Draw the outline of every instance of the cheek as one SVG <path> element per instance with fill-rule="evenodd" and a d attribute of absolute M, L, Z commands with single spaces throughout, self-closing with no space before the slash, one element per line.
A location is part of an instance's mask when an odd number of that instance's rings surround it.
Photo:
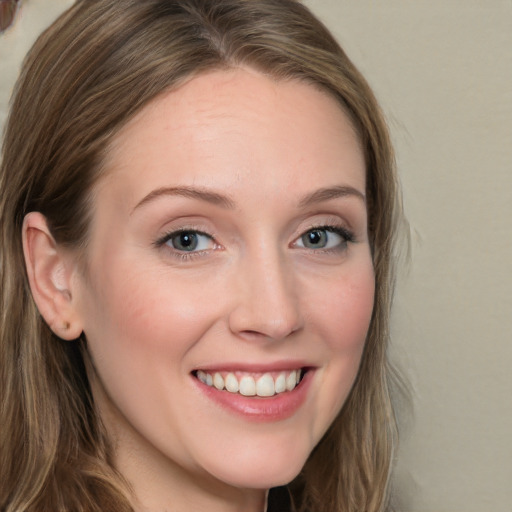
<path fill-rule="evenodd" d="M 190 343 L 200 335 L 201 330 L 205 328 L 213 314 L 211 310 L 215 301 L 205 296 L 200 279 L 181 280 L 161 269 L 157 272 L 140 264 L 139 260 L 135 258 L 119 263 L 108 265 L 108 261 L 100 275 L 95 276 L 95 289 L 101 292 L 91 294 L 88 307 L 89 327 L 100 337 L 108 339 L 109 343 L 120 343 L 125 348 L 140 348 L 146 351 L 164 345 L 169 348 L 177 349 L 182 341 Z M 205 300 L 198 300 L 199 296 Z M 210 310 L 206 307 L 209 303 Z"/>
<path fill-rule="evenodd" d="M 319 398 L 315 427 L 320 437 L 339 413 L 352 387 L 358 372 L 372 314 L 374 299 L 374 279 L 373 266 L 369 265 L 346 272 L 329 282 L 323 293 L 316 296 L 317 325 L 325 344 L 326 354 L 329 362 L 321 371 L 322 392 Z"/>
<path fill-rule="evenodd" d="M 105 265 L 94 277 L 94 286 L 88 290 L 85 334 L 95 371 L 93 389 L 106 408 L 112 403 L 136 430 L 143 433 L 148 437 L 164 435 L 165 429 L 180 422 L 178 411 L 187 409 L 173 391 L 182 387 L 189 377 L 190 368 L 186 366 L 188 352 L 200 341 L 217 316 L 214 310 L 215 301 L 210 297 L 198 301 L 204 294 L 200 279 L 179 280 L 161 270 L 157 272 L 137 263 L 137 259 L 127 260 L 117 259 L 117 265 Z M 169 396 L 176 405 L 164 410 L 162 404 L 169 402 Z M 124 420 L 114 419 L 112 424 L 124 424 Z"/>
<path fill-rule="evenodd" d="M 329 283 L 327 291 L 317 298 L 318 310 L 322 312 L 326 333 L 325 338 L 333 351 L 361 351 L 364 345 L 373 310 L 375 287 L 373 268 L 370 264 L 353 272 L 346 272 L 338 278 Z"/>

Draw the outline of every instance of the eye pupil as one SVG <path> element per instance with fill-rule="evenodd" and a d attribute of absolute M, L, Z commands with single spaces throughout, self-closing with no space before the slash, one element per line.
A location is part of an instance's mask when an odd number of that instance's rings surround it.
<path fill-rule="evenodd" d="M 325 246 L 327 242 L 327 233 L 323 230 L 312 230 L 305 234 L 303 240 L 304 246 L 310 248 L 316 248 Z"/>
<path fill-rule="evenodd" d="M 181 232 L 174 237 L 172 241 L 174 248 L 180 250 L 191 251 L 197 248 L 198 242 L 196 233 L 185 232 Z"/>

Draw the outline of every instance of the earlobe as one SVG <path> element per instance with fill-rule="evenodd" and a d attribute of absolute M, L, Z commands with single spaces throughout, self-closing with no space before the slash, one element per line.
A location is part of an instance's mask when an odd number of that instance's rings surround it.
<path fill-rule="evenodd" d="M 26 267 L 30 286 L 34 300 L 41 314 L 54 333 L 62 339 L 70 340 L 78 338 L 82 332 L 82 325 L 73 299 L 72 280 L 74 269 L 74 264 L 69 256 L 58 246 L 50 232 L 45 218 L 40 212 L 31 212 L 25 216 L 22 232 L 23 248 Z"/>

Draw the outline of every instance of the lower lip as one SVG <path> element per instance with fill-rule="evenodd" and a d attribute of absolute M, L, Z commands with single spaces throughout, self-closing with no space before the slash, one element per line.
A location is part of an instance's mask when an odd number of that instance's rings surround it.
<path fill-rule="evenodd" d="M 222 391 L 203 383 L 193 376 L 192 377 L 199 388 L 208 398 L 222 407 L 251 421 L 270 422 L 283 420 L 293 416 L 306 400 L 307 394 L 310 387 L 314 371 L 309 369 L 294 390 L 278 394 L 271 397 L 247 397 L 239 394 Z"/>

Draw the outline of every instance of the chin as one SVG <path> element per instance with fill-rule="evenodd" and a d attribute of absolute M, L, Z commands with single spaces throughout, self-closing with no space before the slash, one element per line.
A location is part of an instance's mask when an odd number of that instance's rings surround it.
<path fill-rule="evenodd" d="M 220 474 L 216 475 L 217 478 L 230 486 L 243 489 L 268 489 L 288 484 L 300 473 L 303 465 L 298 465 L 292 468 L 288 467 L 277 467 L 270 464 L 264 468 L 240 468 L 235 471 L 225 471 Z"/>
<path fill-rule="evenodd" d="M 209 464 L 204 468 L 218 480 L 236 488 L 255 489 L 267 489 L 287 484 L 293 480 L 301 471 L 310 454 L 311 449 L 298 447 L 292 448 L 284 446 L 279 449 L 270 448 L 265 451 L 256 446 L 246 447 L 244 451 L 235 450 L 231 453 L 227 453 L 213 464 Z"/>

